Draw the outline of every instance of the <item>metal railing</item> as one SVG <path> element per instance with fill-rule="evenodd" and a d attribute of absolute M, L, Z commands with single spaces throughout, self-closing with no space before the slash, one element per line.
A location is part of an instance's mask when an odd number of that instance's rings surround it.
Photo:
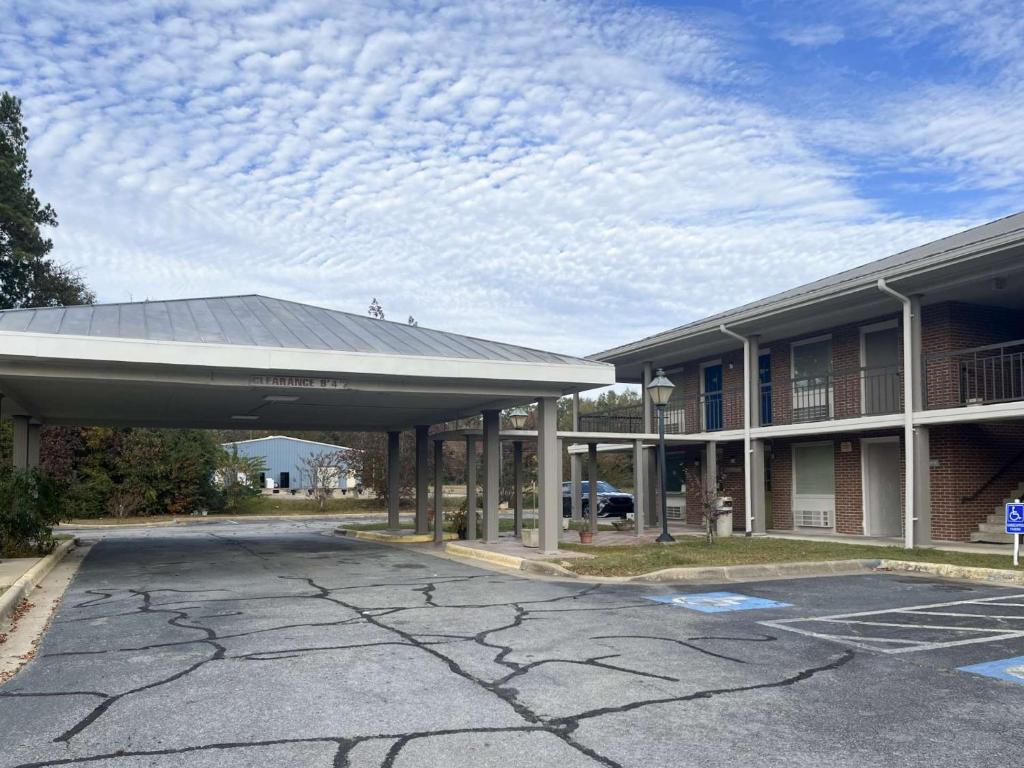
<path fill-rule="evenodd" d="M 898 366 L 868 368 L 864 367 L 837 371 L 810 377 L 795 377 L 788 380 L 788 387 L 784 391 L 776 384 L 772 416 L 774 424 L 814 422 L 863 416 L 892 414 L 900 412 L 903 406 L 902 369 Z M 788 401 L 780 402 L 786 396 Z"/>
<path fill-rule="evenodd" d="M 635 434 L 644 433 L 643 404 L 637 404 L 588 413 L 580 414 L 580 431 L 589 432 L 601 432 Z M 665 410 L 665 429 L 667 434 L 682 434 L 685 430 L 685 415 L 682 408 L 670 401 Z M 654 410 L 651 421 L 651 432 L 657 432 L 657 414 Z"/>
<path fill-rule="evenodd" d="M 1008 402 L 1024 399 L 1024 340 L 1014 340 L 996 344 L 945 352 L 932 353 L 925 356 L 923 368 L 925 399 L 925 407 L 931 409 Z"/>

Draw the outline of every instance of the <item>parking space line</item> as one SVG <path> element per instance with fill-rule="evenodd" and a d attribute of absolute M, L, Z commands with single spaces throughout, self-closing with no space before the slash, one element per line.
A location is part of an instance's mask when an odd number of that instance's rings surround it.
<path fill-rule="evenodd" d="M 820 639 L 887 654 L 897 654 L 1012 639 L 1024 638 L 1024 626 L 1017 628 L 1001 626 L 956 626 L 949 623 L 929 624 L 918 621 L 911 623 L 898 621 L 902 615 L 908 619 L 929 616 L 969 619 L 979 622 L 1024 619 L 1024 615 L 1018 616 L 985 613 L 984 609 L 998 610 L 1007 607 L 1024 607 L 1024 603 L 1010 601 L 1024 599 L 1024 594 L 1012 594 L 886 609 L 820 616 L 762 621 L 762 625 Z M 895 630 L 904 637 L 878 636 L 822 631 L 822 625 L 845 625 L 851 629 L 863 627 L 866 632 L 872 628 Z M 949 640 L 922 640 L 913 638 L 923 630 L 953 635 Z M 944 611 L 935 609 L 952 608 L 969 605 L 977 606 L 981 612 Z M 981 637 L 964 638 L 963 633 L 981 633 Z M 815 630 L 808 627 L 815 624 L 819 625 Z"/>

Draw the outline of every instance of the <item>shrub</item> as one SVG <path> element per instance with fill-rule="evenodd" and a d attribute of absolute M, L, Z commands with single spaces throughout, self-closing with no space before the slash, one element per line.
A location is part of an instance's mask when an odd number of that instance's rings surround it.
<path fill-rule="evenodd" d="M 8 557 L 48 553 L 53 547 L 52 526 L 59 522 L 62 516 L 62 488 L 54 478 L 38 470 L 24 471 L 5 466 L 0 469 L 0 556 Z"/>

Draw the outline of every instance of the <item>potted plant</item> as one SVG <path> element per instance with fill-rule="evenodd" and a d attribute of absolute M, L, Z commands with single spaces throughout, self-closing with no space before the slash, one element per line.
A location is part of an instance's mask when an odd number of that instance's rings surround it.
<path fill-rule="evenodd" d="M 583 520 L 575 520 L 570 523 L 570 529 L 578 532 L 581 544 L 590 544 L 593 540 L 593 533 L 590 528 L 589 521 L 585 519 Z"/>

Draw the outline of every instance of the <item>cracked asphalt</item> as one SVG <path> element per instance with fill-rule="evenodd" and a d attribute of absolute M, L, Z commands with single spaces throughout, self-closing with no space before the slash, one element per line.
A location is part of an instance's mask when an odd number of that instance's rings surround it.
<path fill-rule="evenodd" d="M 862 766 L 1007 765 L 1024 759 L 1024 744 L 1013 738 L 1008 721 L 1024 704 L 1024 687 L 960 672 L 957 666 L 1024 654 L 1020 638 L 894 656 L 764 626 L 759 622 L 1008 594 L 1001 588 L 880 575 L 821 578 L 723 586 L 599 585 L 524 579 L 408 550 L 330 536 L 331 522 L 281 521 L 111 531 L 94 546 L 65 596 L 37 658 L 0 689 L 0 766 L 86 765 L 107 768 L 202 766 L 446 767 L 587 766 Z M 646 595 L 727 590 L 792 604 L 790 608 L 706 614 L 644 600 Z"/>

